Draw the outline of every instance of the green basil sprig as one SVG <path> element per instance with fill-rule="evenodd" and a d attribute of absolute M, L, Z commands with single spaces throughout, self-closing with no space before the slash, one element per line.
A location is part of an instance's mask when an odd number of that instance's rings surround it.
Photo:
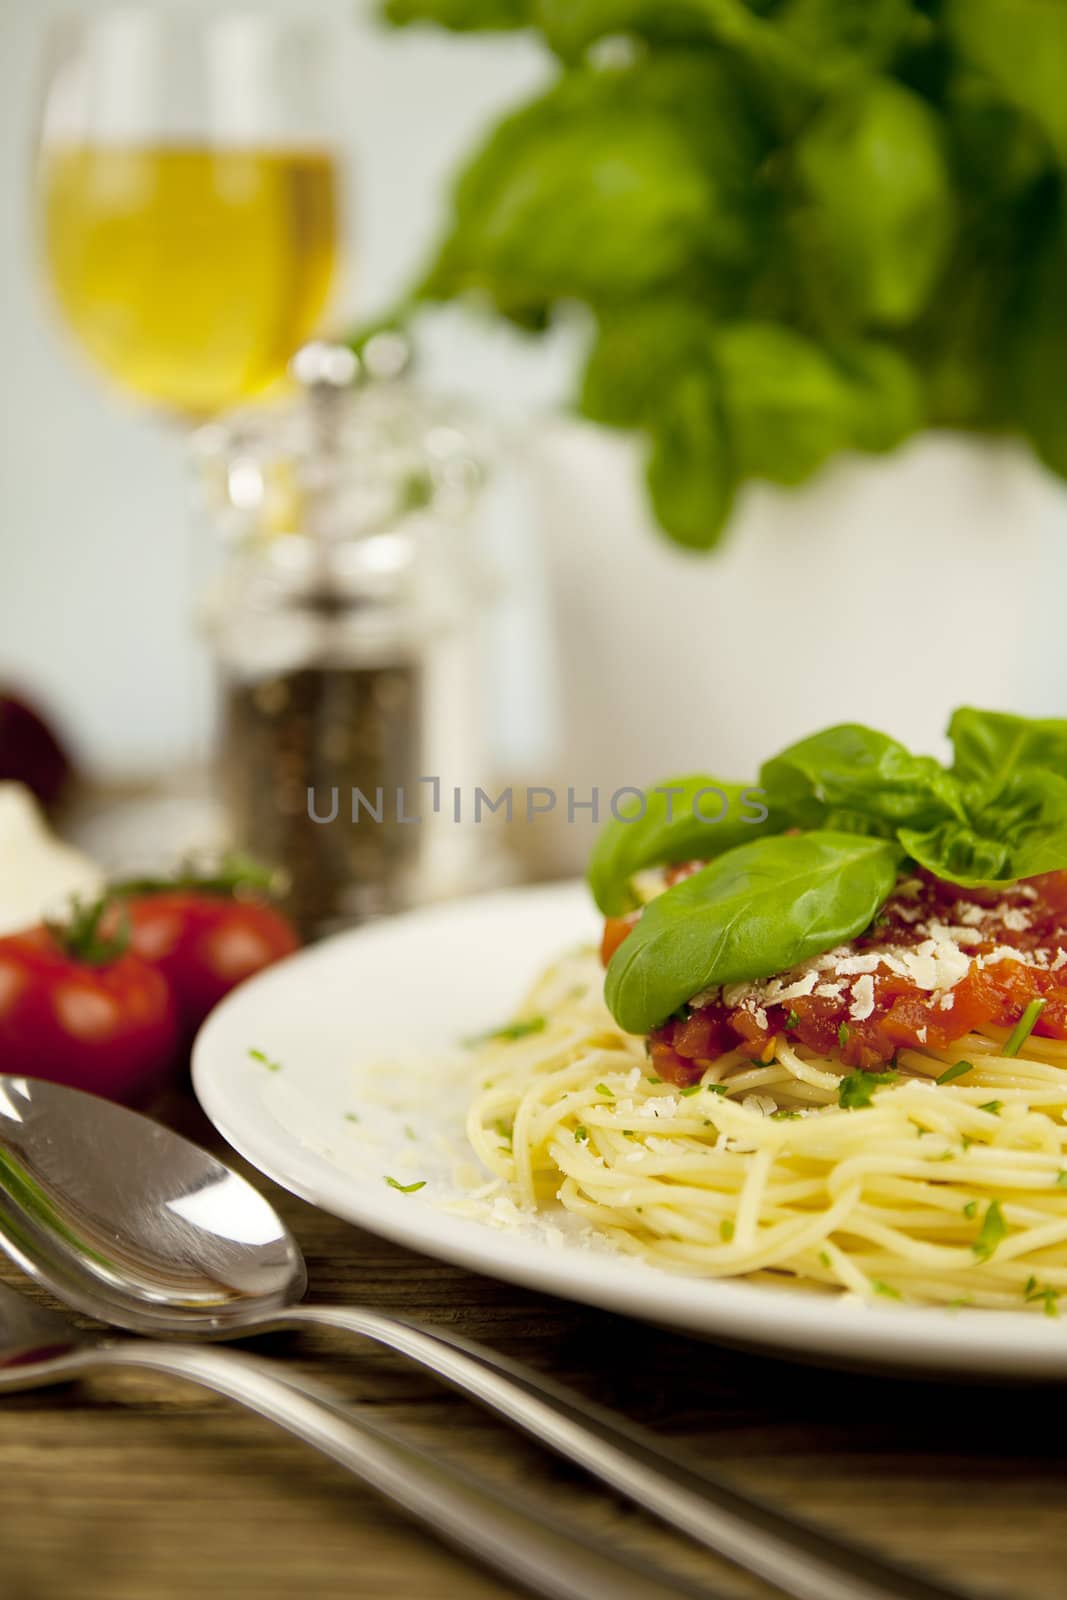
<path fill-rule="evenodd" d="M 647 793 L 642 815 L 635 800 L 599 834 L 590 863 L 587 879 L 600 909 L 609 915 L 623 913 L 638 904 L 631 880 L 641 869 L 691 859 L 711 860 L 740 845 L 796 826 L 899 840 L 907 854 L 939 876 L 966 886 L 1003 883 L 1067 865 L 1067 719 L 1036 719 L 961 707 L 948 726 L 956 759 L 949 770 L 929 756 L 916 756 L 890 736 L 856 723 L 834 726 L 793 744 L 763 764 L 757 788 L 700 774 L 668 780 Z"/>
<path fill-rule="evenodd" d="M 1042 768 L 1067 777 L 1067 719 L 1032 719 L 1010 714 L 960 707 L 953 714 L 947 731 L 954 750 L 953 774 L 963 782 L 980 782 L 997 789 L 1023 768 Z"/>
<path fill-rule="evenodd" d="M 909 860 L 962 887 L 994 886 L 1067 867 L 1067 723 L 960 707 L 949 724 L 955 759 L 950 769 L 863 725 L 843 724 L 799 741 L 762 765 L 758 790 L 697 775 L 652 790 L 642 819 L 616 821 L 603 831 L 591 861 L 589 879 L 598 903 L 610 915 L 636 904 L 629 880 L 642 868 L 691 858 L 710 859 L 710 865 L 656 898 L 609 964 L 605 993 L 618 1022 L 631 1031 L 647 1032 L 703 988 L 772 975 L 863 931 L 892 891 L 898 869 Z M 692 803 L 702 788 L 721 789 L 730 801 L 719 824 L 702 821 Z"/>
<path fill-rule="evenodd" d="M 630 884 L 635 874 L 648 867 L 697 859 L 707 861 L 760 835 L 780 830 L 771 819 L 759 789 L 701 774 L 669 779 L 639 798 L 635 795 L 619 806 L 620 814 L 605 826 L 596 840 L 586 877 L 600 911 L 613 916 L 634 908 L 638 902 Z"/>
<path fill-rule="evenodd" d="M 787 748 L 762 766 L 759 780 L 773 798 L 774 803 L 796 826 L 825 827 L 827 816 L 835 812 L 854 813 L 882 826 L 889 835 L 899 826 L 930 827 L 950 816 L 965 820 L 953 779 L 932 756 L 915 756 L 891 737 L 859 724 L 843 724 L 822 731 Z"/>
<path fill-rule="evenodd" d="M 731 850 L 651 902 L 608 965 L 604 997 L 620 1026 L 631 1033 L 647 1033 L 700 991 L 713 985 L 769 977 L 854 936 L 867 927 L 894 887 L 902 854 L 895 841 L 824 831 L 759 839 Z"/>
<path fill-rule="evenodd" d="M 966 807 L 966 820 L 946 820 L 930 830 L 901 829 L 898 836 L 908 855 L 937 876 L 962 885 L 975 887 L 1013 881 L 1058 869 L 1067 864 L 1067 779 L 1054 772 L 1026 767 L 992 789 L 989 785 L 964 785 L 960 792 Z"/>

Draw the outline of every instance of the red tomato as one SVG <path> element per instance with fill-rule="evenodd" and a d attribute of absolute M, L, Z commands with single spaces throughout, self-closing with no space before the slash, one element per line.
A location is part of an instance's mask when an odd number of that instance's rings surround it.
<path fill-rule="evenodd" d="M 165 978 L 129 952 L 95 965 L 70 955 L 54 932 L 42 927 L 0 939 L 0 1068 L 6 1073 L 51 1080 L 119 1100 L 137 1101 L 147 1098 L 160 1084 L 175 1061 L 178 1047 L 178 1011 Z"/>
<path fill-rule="evenodd" d="M 178 887 L 131 897 L 123 902 L 129 915 L 132 951 L 166 977 L 177 1002 L 185 1037 L 190 1039 L 211 1010 L 236 985 L 298 948 L 299 941 L 290 923 L 266 902 Z"/>

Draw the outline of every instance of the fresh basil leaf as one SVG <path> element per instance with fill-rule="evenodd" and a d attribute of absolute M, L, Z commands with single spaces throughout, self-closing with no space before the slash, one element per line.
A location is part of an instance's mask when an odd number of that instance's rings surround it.
<path fill-rule="evenodd" d="M 819 831 L 766 838 L 736 847 L 652 901 L 608 965 L 604 996 L 619 1026 L 635 1034 L 647 1033 L 696 994 L 713 985 L 770 976 L 854 936 L 866 928 L 894 888 L 900 852 L 894 842 Z"/>
<path fill-rule="evenodd" d="M 775 21 L 792 45 L 817 67 L 821 82 L 839 84 L 855 76 L 869 74 L 887 65 L 915 22 L 910 0 L 865 0 L 857 6 L 856 0 L 785 0 L 775 13 Z"/>
<path fill-rule="evenodd" d="M 709 9 L 703 0 L 533 0 L 538 22 L 550 47 L 564 60 L 579 61 L 589 46 L 601 38 L 625 34 L 632 34 L 659 45 L 707 42 L 714 38 Z"/>
<path fill-rule="evenodd" d="M 612 819 L 597 836 L 586 876 L 598 907 L 607 915 L 616 915 L 633 908 L 637 901 L 628 888 L 634 875 L 647 867 L 690 860 L 708 860 L 776 829 L 756 787 L 725 781 L 704 774 L 669 779 L 645 793 L 643 815 L 637 796 L 620 806 L 627 820 Z"/>
<path fill-rule="evenodd" d="M 1061 476 L 1067 476 L 1067 411 L 1063 396 L 1063 376 L 1067 359 L 1067 300 L 1062 289 L 1067 275 L 1067 216 L 1063 215 L 1062 201 L 1060 219 L 1048 238 L 1035 240 L 1032 260 L 1020 300 L 1009 370 L 1011 392 L 1017 417 L 1042 460 Z"/>
<path fill-rule="evenodd" d="M 963 782 L 981 782 L 994 794 L 1019 768 L 1042 767 L 1067 778 L 1067 719 L 1047 719 L 1027 718 L 1007 713 L 962 707 L 953 712 L 947 732 L 954 749 L 954 774 Z"/>
<path fill-rule="evenodd" d="M 469 164 L 455 191 L 453 226 L 421 291 L 429 299 L 478 290 L 502 305 L 541 305 L 576 297 L 597 306 L 623 305 L 683 283 L 719 262 L 743 268 L 753 261 L 758 243 L 756 210 L 751 198 L 766 143 L 757 121 L 723 63 L 709 56 L 689 60 L 668 55 L 619 70 L 576 69 L 563 75 L 546 93 L 505 120 Z"/>
<path fill-rule="evenodd" d="M 566 60 L 577 60 L 590 44 L 601 38 L 629 34 L 654 46 L 685 45 L 719 45 L 730 51 L 735 60 L 765 83 L 768 90 L 788 102 L 792 86 L 819 81 L 819 57 L 810 57 L 780 28 L 758 14 L 769 0 L 534 0 L 534 12 L 550 46 Z"/>
<path fill-rule="evenodd" d="M 714 341 L 728 431 L 739 471 L 787 485 L 802 481 L 835 452 L 851 442 L 851 389 L 828 354 L 806 336 L 778 324 L 746 322 L 724 328 Z"/>
<path fill-rule="evenodd" d="M 716 545 L 722 536 L 732 505 L 738 478 L 718 388 L 713 374 L 686 376 L 660 406 L 654 425 L 646 475 L 650 498 L 661 527 L 677 543 L 695 550 L 707 550 Z"/>
<path fill-rule="evenodd" d="M 580 400 L 581 413 L 592 420 L 616 427 L 634 428 L 654 423 L 665 396 L 686 373 L 707 374 L 713 365 L 712 338 L 714 323 L 707 309 L 683 300 L 665 299 L 621 308 L 601 317 L 596 339 L 587 362 Z"/>
<path fill-rule="evenodd" d="M 1026 768 L 999 782 L 991 799 L 988 784 L 964 786 L 960 792 L 968 811 L 968 821 L 949 820 L 925 832 L 904 828 L 898 833 L 902 845 L 913 858 L 937 876 L 965 886 L 979 886 L 1012 881 L 1067 867 L 1067 777 L 1035 768 Z"/>
<path fill-rule="evenodd" d="M 995 85 L 1005 100 L 1031 115 L 1063 162 L 1067 162 L 1067 8 L 1058 0 L 948 0 L 946 11 L 947 30 L 961 52 Z"/>
<path fill-rule="evenodd" d="M 850 443 L 860 450 L 875 452 L 891 450 L 923 426 L 926 419 L 926 400 L 916 367 L 907 357 L 887 344 L 869 340 L 831 347 L 831 355 L 848 384 L 848 411 Z"/>
<path fill-rule="evenodd" d="M 798 186 L 796 221 L 797 243 L 810 286 L 829 324 L 874 322 L 892 327 L 910 322 L 924 306 L 946 262 L 953 236 L 956 205 L 938 116 L 917 94 L 890 79 L 874 79 L 849 93 L 830 98 L 796 143 L 792 157 Z"/>
<path fill-rule="evenodd" d="M 531 21 L 531 0 L 385 0 L 382 10 L 384 20 L 395 26 L 428 21 L 456 31 L 512 29 L 527 26 Z"/>
<path fill-rule="evenodd" d="M 953 782 L 933 757 L 913 756 L 905 747 L 888 736 L 860 724 L 838 724 L 788 747 L 761 767 L 759 784 L 767 790 L 770 804 L 802 827 L 825 827 L 829 815 L 842 827 L 850 813 L 892 826 L 930 827 L 947 818 L 966 819 Z"/>

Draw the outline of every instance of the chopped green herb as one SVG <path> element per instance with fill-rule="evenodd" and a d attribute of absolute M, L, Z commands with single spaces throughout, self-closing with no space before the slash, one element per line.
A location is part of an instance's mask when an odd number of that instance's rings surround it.
<path fill-rule="evenodd" d="M 900 1300 L 902 1297 L 898 1290 L 880 1280 L 872 1280 L 872 1288 L 876 1294 L 893 1299 Z"/>
<path fill-rule="evenodd" d="M 724 1219 L 720 1221 L 719 1230 L 721 1239 L 725 1242 L 731 1242 L 734 1236 L 735 1226 L 733 1221 L 729 1219 Z"/>
<path fill-rule="evenodd" d="M 724 1096 L 728 1093 L 727 1085 L 720 1083 L 714 1082 L 704 1084 L 703 1087 L 708 1092 Z"/>
<path fill-rule="evenodd" d="M 614 1098 L 614 1092 L 602 1082 L 595 1086 L 596 1092 L 608 1098 Z"/>
<path fill-rule="evenodd" d="M 586 1143 L 589 1139 L 588 1129 L 583 1125 L 579 1125 L 574 1132 L 574 1139 L 576 1143 Z"/>
<path fill-rule="evenodd" d="M 634 1131 L 629 1129 L 623 1129 L 623 1136 L 629 1139 L 634 1139 L 635 1137 Z"/>
<path fill-rule="evenodd" d="M 784 1023 L 784 1027 L 788 1032 L 798 1027 L 801 1019 L 795 1010 L 791 1009 Z"/>
<path fill-rule="evenodd" d="M 876 1074 L 857 1069 L 840 1080 L 838 1087 L 838 1103 L 842 1108 L 852 1109 L 870 1106 L 875 1089 L 896 1081 L 897 1074 L 890 1072 Z"/>
<path fill-rule="evenodd" d="M 1042 1287 L 1037 1284 L 1035 1278 L 1030 1278 L 1024 1290 L 1024 1302 L 1029 1303 L 1042 1302 L 1045 1316 L 1057 1317 L 1059 1313 L 1058 1301 L 1061 1293 L 1051 1286 Z"/>
<path fill-rule="evenodd" d="M 960 1060 L 945 1070 L 934 1082 L 938 1085 L 948 1084 L 973 1070 L 973 1063 L 965 1060 Z"/>
<path fill-rule="evenodd" d="M 832 1265 L 831 1259 L 827 1251 L 823 1250 L 819 1252 L 818 1258 L 821 1265 L 827 1269 L 831 1269 Z"/>
<path fill-rule="evenodd" d="M 848 1042 L 850 1037 L 850 1030 L 843 1021 L 839 1026 L 837 1034 L 839 1048 L 844 1049 Z"/>
<path fill-rule="evenodd" d="M 263 1051 L 256 1049 L 249 1049 L 248 1054 L 250 1058 L 263 1066 L 270 1072 L 277 1072 L 281 1070 L 281 1063 L 270 1058 Z"/>
<path fill-rule="evenodd" d="M 648 1082 L 655 1084 L 659 1084 L 663 1082 L 662 1077 L 654 1075 L 649 1075 Z"/>
<path fill-rule="evenodd" d="M 1060 1170 L 1057 1175 L 1055 1181 L 1056 1186 L 1067 1187 L 1067 1170 Z"/>
<path fill-rule="evenodd" d="M 771 1113 L 772 1120 L 792 1120 L 797 1119 L 801 1116 L 799 1110 L 793 1109 L 778 1109 Z"/>
<path fill-rule="evenodd" d="M 701 1091 L 702 1085 L 698 1083 L 685 1087 L 679 1091 L 681 1096 L 688 1097 L 696 1094 Z"/>
<path fill-rule="evenodd" d="M 543 1016 L 536 1016 L 529 1018 L 516 1020 L 480 1034 L 466 1038 L 463 1043 L 469 1048 L 493 1041 L 513 1042 L 543 1031 L 547 1025 L 547 1019 Z"/>
<path fill-rule="evenodd" d="M 1020 1050 L 1032 1032 L 1047 1002 L 1046 998 L 1039 998 L 1031 1001 L 1027 1006 L 1004 1046 L 1002 1054 L 1009 1057 L 1017 1056 Z"/>
<path fill-rule="evenodd" d="M 1037 1280 L 1035 1276 L 1031 1275 L 1028 1279 L 1024 1287 L 1024 1295 L 1028 1295 L 1033 1291 L 1037 1284 Z"/>
<path fill-rule="evenodd" d="M 417 1142 L 417 1134 L 410 1124 L 406 1124 L 403 1130 L 406 1137 L 409 1141 Z"/>
<path fill-rule="evenodd" d="M 351 1123 L 359 1123 L 360 1117 L 355 1112 L 346 1112 L 344 1115 L 344 1120 Z"/>
<path fill-rule="evenodd" d="M 392 1188 L 402 1193 L 409 1194 L 422 1189 L 426 1184 L 426 1180 L 419 1180 L 407 1185 L 403 1184 L 393 1177 L 386 1175 L 384 1181 Z"/>
<path fill-rule="evenodd" d="M 966 1203 L 963 1207 L 963 1214 L 967 1219 L 972 1219 L 976 1216 L 979 1202 L 975 1199 Z"/>
<path fill-rule="evenodd" d="M 1003 1102 L 995 1099 L 982 1104 L 977 1108 L 993 1115 L 999 1115 L 1003 1107 Z"/>
<path fill-rule="evenodd" d="M 979 1260 L 984 1261 L 991 1257 L 996 1247 L 1006 1235 L 1007 1228 L 999 1201 L 992 1201 L 986 1211 L 978 1237 L 972 1245 L 972 1250 Z"/>
<path fill-rule="evenodd" d="M 961 1148 L 965 1154 L 975 1141 L 971 1136 L 965 1135 L 961 1135 Z"/>

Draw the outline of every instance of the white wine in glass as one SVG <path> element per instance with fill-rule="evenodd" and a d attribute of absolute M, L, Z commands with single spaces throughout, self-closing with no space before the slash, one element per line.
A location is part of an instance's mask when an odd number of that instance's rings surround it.
<path fill-rule="evenodd" d="M 253 14 L 180 12 L 124 7 L 57 24 L 50 54 L 42 124 L 38 180 L 44 255 L 58 307 L 85 351 L 124 389 L 157 410 L 198 422 L 259 394 L 283 375 L 290 357 L 321 326 L 338 256 L 338 162 L 330 140 L 326 38 L 307 24 Z"/>

